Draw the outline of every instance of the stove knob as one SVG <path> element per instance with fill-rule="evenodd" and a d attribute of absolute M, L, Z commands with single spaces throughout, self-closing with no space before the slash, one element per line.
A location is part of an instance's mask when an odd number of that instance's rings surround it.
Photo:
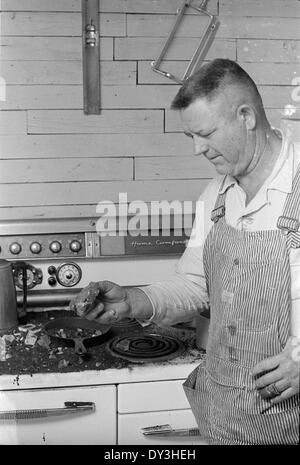
<path fill-rule="evenodd" d="M 60 252 L 62 247 L 60 242 L 56 241 L 53 241 L 50 245 L 49 247 L 50 249 L 53 253 L 57 253 Z"/>
<path fill-rule="evenodd" d="M 51 265 L 51 266 L 48 267 L 48 271 L 49 275 L 55 275 L 56 273 L 56 269 L 55 267 Z"/>
<path fill-rule="evenodd" d="M 73 252 L 78 252 L 80 251 L 82 247 L 81 243 L 77 240 L 73 240 L 70 244 L 70 250 Z"/>
<path fill-rule="evenodd" d="M 16 242 L 10 245 L 9 249 L 12 254 L 17 255 L 21 252 L 22 248 L 20 244 Z"/>
<path fill-rule="evenodd" d="M 57 282 L 55 277 L 51 276 L 53 277 L 49 277 L 48 280 L 48 284 L 53 287 L 54 286 L 56 286 Z"/>
<path fill-rule="evenodd" d="M 30 246 L 30 248 L 31 252 L 35 254 L 39 254 L 40 253 L 42 249 L 41 244 L 37 242 L 33 242 Z"/>

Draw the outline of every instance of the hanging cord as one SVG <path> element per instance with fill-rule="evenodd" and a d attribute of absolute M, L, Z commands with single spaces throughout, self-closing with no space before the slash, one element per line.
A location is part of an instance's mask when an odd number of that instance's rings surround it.
<path fill-rule="evenodd" d="M 23 294 L 22 311 L 19 315 L 19 319 L 26 316 L 27 306 L 27 293 L 28 289 L 27 282 L 27 266 L 26 262 L 21 261 L 19 262 L 14 262 L 13 264 L 13 268 L 16 273 L 17 273 L 22 270 L 22 282 Z"/>
<path fill-rule="evenodd" d="M 23 290 L 23 316 L 25 316 L 26 315 L 27 305 L 27 266 L 25 262 L 22 263 L 23 274 L 22 278 Z"/>

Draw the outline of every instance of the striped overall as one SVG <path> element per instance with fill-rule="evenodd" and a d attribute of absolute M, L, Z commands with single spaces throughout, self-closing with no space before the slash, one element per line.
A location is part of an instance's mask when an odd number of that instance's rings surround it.
<path fill-rule="evenodd" d="M 300 207 L 300 167 L 293 181 L 293 189 L 286 199 L 283 214 L 278 220 L 276 230 L 266 230 L 253 232 L 241 231 L 226 224 L 225 217 L 225 193 L 218 196 L 212 215 L 213 225 L 204 244 L 204 267 L 210 302 L 211 315 L 206 360 L 191 373 L 184 384 L 184 389 L 199 427 L 201 435 L 211 444 L 297 444 L 299 440 L 299 404 L 300 396 L 296 395 L 278 404 L 272 405 L 270 401 L 262 398 L 255 387 L 250 370 L 260 361 L 280 353 L 286 344 L 290 331 L 291 282 L 289 256 L 289 247 L 300 247 L 299 217 Z"/>

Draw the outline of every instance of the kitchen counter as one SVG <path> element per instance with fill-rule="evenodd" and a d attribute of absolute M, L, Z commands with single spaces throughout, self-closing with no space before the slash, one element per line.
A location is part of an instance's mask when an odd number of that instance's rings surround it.
<path fill-rule="evenodd" d="M 107 340 L 96 346 L 88 347 L 89 358 L 85 359 L 75 354 L 73 347 L 63 346 L 56 341 L 52 341 L 47 345 L 45 341 L 45 333 L 42 328 L 46 322 L 56 317 L 69 316 L 69 311 L 45 311 L 28 313 L 24 322 L 17 328 L 8 332 L 4 337 L 7 343 L 7 359 L 0 361 L 0 390 L 27 389 L 53 387 L 77 386 L 163 380 L 183 379 L 200 363 L 205 353 L 198 350 L 195 344 L 195 332 L 193 328 L 175 327 L 164 329 L 151 325 L 143 329 L 139 326 L 129 331 L 136 332 L 167 334 L 175 337 L 183 342 L 186 348 L 185 352 L 175 358 L 166 361 L 144 362 L 131 362 L 114 356 L 108 351 Z M 112 328 L 112 337 L 121 333 L 129 330 Z M 36 336 L 35 342 L 28 340 L 29 331 Z"/>

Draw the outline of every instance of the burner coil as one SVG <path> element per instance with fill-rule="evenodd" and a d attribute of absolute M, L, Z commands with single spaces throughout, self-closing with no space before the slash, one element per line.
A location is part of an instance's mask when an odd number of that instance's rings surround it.
<path fill-rule="evenodd" d="M 145 361 L 150 362 L 169 360 L 183 354 L 186 349 L 185 345 L 180 341 L 172 337 L 166 335 L 152 334 L 137 335 L 130 335 L 120 336 L 113 339 L 108 343 L 108 348 L 111 354 L 118 357 L 135 362 L 143 362 Z"/>

